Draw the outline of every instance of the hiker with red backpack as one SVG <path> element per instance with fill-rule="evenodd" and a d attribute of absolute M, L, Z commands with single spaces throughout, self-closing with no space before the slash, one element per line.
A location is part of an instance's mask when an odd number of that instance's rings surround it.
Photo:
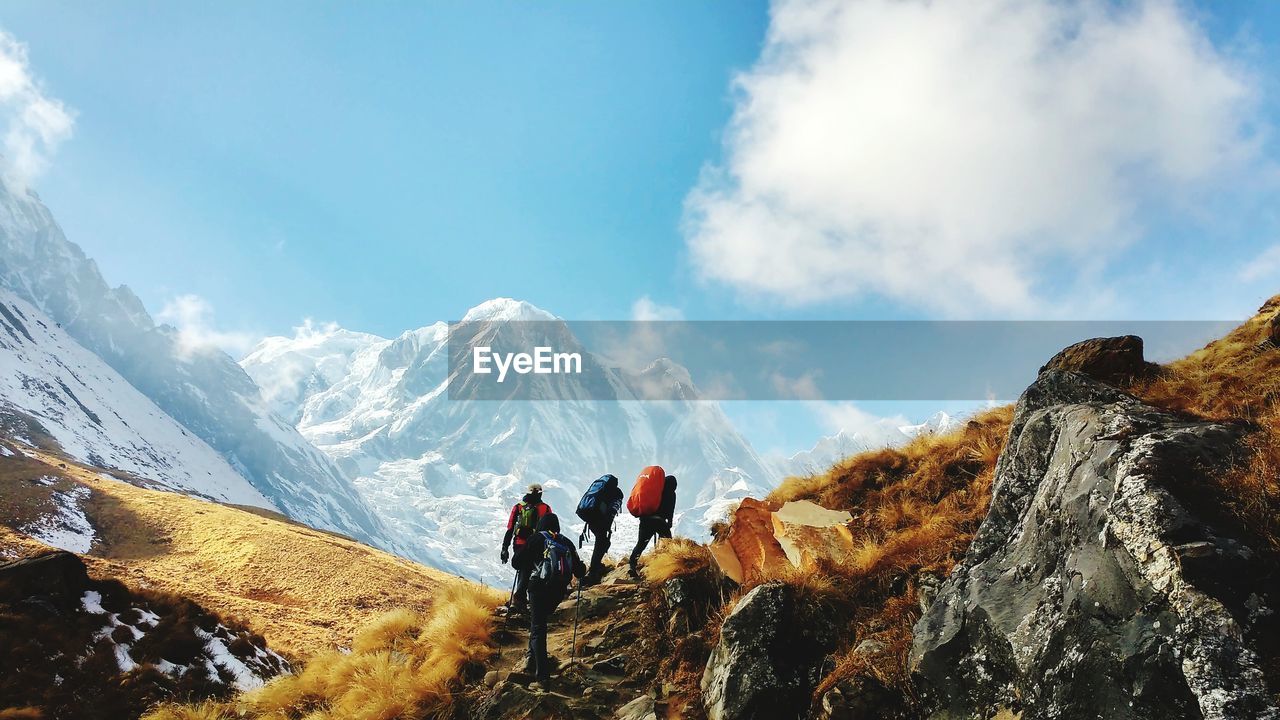
<path fill-rule="evenodd" d="M 551 668 L 547 652 L 547 625 L 550 616 L 566 596 L 573 578 L 579 578 L 579 589 L 586 570 L 570 539 L 560 534 L 560 525 L 556 514 L 550 513 L 540 519 L 535 533 L 517 550 L 514 560 L 533 569 L 528 581 L 527 598 L 530 615 L 529 651 L 525 671 L 534 675 L 544 689 L 549 685 Z"/>
<path fill-rule="evenodd" d="M 594 536 L 594 545 L 589 568 L 584 583 L 589 586 L 598 583 L 604 575 L 603 558 L 610 546 L 613 523 L 622 506 L 623 495 L 617 478 L 609 473 L 592 482 L 580 501 L 575 514 L 584 521 L 585 526 L 580 536 L 578 546 L 582 547 L 588 536 Z"/>
<path fill-rule="evenodd" d="M 542 501 L 542 486 L 536 482 L 528 486 L 528 490 L 522 501 L 514 505 L 509 516 L 506 533 L 503 538 L 500 559 L 504 564 L 510 558 L 516 574 L 511 597 L 508 603 L 508 612 L 513 613 L 523 612 L 526 608 L 526 592 L 529 578 L 533 568 L 531 564 L 521 561 L 521 550 L 537 530 L 538 524 L 542 518 L 552 513 L 551 507 Z M 513 547 L 516 556 L 512 557 L 508 549 L 509 544 Z"/>
<path fill-rule="evenodd" d="M 650 466 L 642 470 L 628 500 L 628 511 L 640 520 L 639 539 L 631 554 L 629 564 L 631 577 L 639 578 L 637 561 L 653 537 L 671 538 L 676 498 L 676 476 L 667 475 L 661 466 Z"/>

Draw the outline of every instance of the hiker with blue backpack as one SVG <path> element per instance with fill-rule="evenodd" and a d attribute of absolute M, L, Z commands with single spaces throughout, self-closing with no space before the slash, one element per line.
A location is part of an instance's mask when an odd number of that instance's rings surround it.
<path fill-rule="evenodd" d="M 509 516 L 500 554 L 501 561 L 505 563 L 510 559 L 516 571 L 511 597 L 508 603 L 507 612 L 511 614 L 522 613 L 526 608 L 526 593 L 528 581 L 533 568 L 531 564 L 521 560 L 528 557 L 521 553 L 521 549 L 536 532 L 541 519 L 552 512 L 550 506 L 542 501 L 542 486 L 536 482 L 528 486 L 528 490 L 520 502 L 514 505 Z M 513 546 L 515 557 L 511 557 L 508 549 L 509 545 Z"/>
<path fill-rule="evenodd" d="M 529 652 L 525 671 L 534 675 L 537 682 L 544 688 L 549 686 L 551 666 L 547 653 L 547 628 L 549 617 L 566 596 L 573 578 L 579 578 L 579 589 L 586 570 L 571 540 L 561 535 L 558 517 L 552 512 L 541 518 L 534 534 L 517 550 L 513 561 L 526 564 L 533 569 L 528 582 L 527 598 L 530 616 Z"/>
<path fill-rule="evenodd" d="M 580 536 L 578 546 L 582 547 L 588 536 L 595 537 L 589 569 L 583 583 L 588 586 L 599 583 L 604 573 L 603 558 L 610 546 L 613 523 L 622 506 L 623 495 L 617 478 L 609 473 L 593 481 L 581 499 L 576 511 L 577 516 L 584 521 L 585 526 Z"/>

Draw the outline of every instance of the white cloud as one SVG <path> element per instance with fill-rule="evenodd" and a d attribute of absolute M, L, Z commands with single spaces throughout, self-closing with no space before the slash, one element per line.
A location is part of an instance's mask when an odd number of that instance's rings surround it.
<path fill-rule="evenodd" d="M 657 303 L 646 294 L 635 301 L 632 306 L 632 319 L 636 321 L 678 321 L 684 319 L 683 312 L 678 308 Z"/>
<path fill-rule="evenodd" d="M 816 374 L 811 372 L 804 373 L 798 377 L 790 377 L 780 372 L 775 372 L 770 375 L 770 382 L 775 392 L 780 399 L 801 400 L 821 400 L 822 394 L 817 385 Z"/>
<path fill-rule="evenodd" d="M 902 414 L 886 417 L 867 412 L 851 402 L 828 402 L 814 404 L 814 410 L 831 435 L 842 431 L 850 435 L 856 434 L 868 442 L 883 441 L 899 442 L 905 437 L 899 428 L 912 423 Z"/>
<path fill-rule="evenodd" d="M 1241 281 L 1250 283 L 1265 279 L 1273 281 L 1280 280 L 1280 242 L 1268 248 L 1243 266 L 1239 271 L 1238 276 Z"/>
<path fill-rule="evenodd" d="M 1149 0 L 1119 5 L 1098 1 L 969 0 L 953 2 L 914 0 L 775 0 L 764 50 L 755 66 L 736 80 L 737 106 L 725 139 L 725 165 L 707 169 L 686 200 L 685 231 L 692 260 L 701 275 L 748 293 L 798 304 L 875 294 L 953 315 L 1037 312 L 1062 292 L 1086 290 L 1110 251 L 1141 235 L 1141 213 L 1203 188 L 1223 173 L 1243 167 L 1253 154 L 1254 80 L 1213 45 L 1173 0 Z"/>
<path fill-rule="evenodd" d="M 188 359 L 198 353 L 224 351 L 236 358 L 240 358 L 255 345 L 257 338 L 249 333 L 220 331 L 214 327 L 214 312 L 212 306 L 198 295 L 188 294 L 175 297 L 167 302 L 157 315 L 157 319 L 176 328 L 178 332 L 178 351 L 181 357 Z"/>
<path fill-rule="evenodd" d="M 4 31 L 0 29 L 0 122 L 3 126 L 2 159 L 0 170 L 6 182 L 15 187 L 24 188 L 45 169 L 51 156 L 61 142 L 70 137 L 74 121 L 74 113 L 58 100 L 48 96 L 30 71 L 26 46 Z"/>

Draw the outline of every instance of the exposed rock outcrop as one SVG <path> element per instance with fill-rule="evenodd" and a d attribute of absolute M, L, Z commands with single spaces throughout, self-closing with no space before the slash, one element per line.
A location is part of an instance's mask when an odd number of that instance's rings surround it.
<path fill-rule="evenodd" d="M 710 549 L 712 556 L 722 573 L 738 583 L 757 582 L 791 566 L 804 569 L 814 569 L 822 560 L 838 564 L 847 560 L 854 549 L 853 538 L 849 527 L 852 517 L 849 512 L 831 510 L 806 500 L 779 503 L 745 498 L 734 512 L 723 540 L 713 543 Z"/>
<path fill-rule="evenodd" d="M 1049 360 L 1040 372 L 1054 370 L 1079 372 L 1108 384 L 1121 387 L 1127 386 L 1136 380 L 1151 377 L 1158 371 L 1158 366 L 1144 360 L 1144 344 L 1142 338 L 1135 335 L 1127 335 L 1117 337 L 1089 339 L 1066 347 Z"/>
<path fill-rule="evenodd" d="M 756 587 L 744 596 L 723 623 L 719 644 L 714 649 L 701 681 L 704 704 L 709 720 L 782 720 L 799 717 L 808 709 L 812 692 L 821 676 L 822 661 L 831 650 L 835 633 L 830 620 L 806 610 L 797 598 L 797 589 L 780 582 L 770 582 Z"/>
<path fill-rule="evenodd" d="M 0 683 L 0 707 L 28 707 L 40 709 L 44 718 L 112 719 L 138 717 L 144 710 L 163 700 L 198 700 L 224 697 L 237 690 L 251 689 L 291 668 L 283 658 L 268 649 L 262 637 L 221 619 L 186 599 L 131 590 L 117 581 L 91 579 L 81 558 L 71 553 L 56 551 L 0 564 L 0 654 L 5 668 Z"/>
<path fill-rule="evenodd" d="M 915 682 L 935 718 L 989 717 L 1002 708 L 1014 708 L 1025 718 L 1201 718 L 1238 720 L 1280 717 L 1265 683 L 1255 649 L 1257 606 L 1272 607 L 1274 591 L 1249 571 L 1251 551 L 1220 528 L 1211 527 L 1176 498 L 1176 487 L 1202 482 L 1236 452 L 1242 429 L 1228 424 L 1190 421 L 1159 411 L 1082 374 L 1046 369 L 1019 401 L 1004 452 L 999 461 L 991 510 L 968 551 L 917 625 L 910 660 Z"/>
<path fill-rule="evenodd" d="M 819 560 L 845 561 L 853 550 L 853 540 L 848 524 L 853 520 L 849 512 L 830 510 L 809 501 L 800 500 L 786 503 L 772 515 L 774 535 L 792 565 L 801 568 L 814 568 Z"/>

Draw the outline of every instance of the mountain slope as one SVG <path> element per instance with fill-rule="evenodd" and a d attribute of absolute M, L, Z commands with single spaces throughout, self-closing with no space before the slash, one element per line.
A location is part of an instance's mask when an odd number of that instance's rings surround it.
<path fill-rule="evenodd" d="M 387 546 L 384 529 L 330 460 L 300 437 L 292 425 L 270 412 L 262 403 L 256 386 L 232 359 L 220 351 L 183 349 L 175 330 L 155 324 L 137 297 L 127 287 L 109 288 L 94 262 L 66 238 L 48 210 L 31 191 L 18 191 L 0 184 L 0 283 L 59 323 L 66 333 L 105 362 L 167 414 L 219 453 L 275 506 L 296 519 Z"/>
<path fill-rule="evenodd" d="M 275 509 L 273 505 L 203 441 L 190 434 L 97 357 L 80 346 L 37 309 L 0 288 L 0 414 L 30 418 L 70 456 L 80 461 L 124 472 L 153 487 L 188 493 L 218 500 Z"/>
<path fill-rule="evenodd" d="M 114 578 L 128 585 L 179 595 L 227 617 L 238 618 L 266 637 L 272 647 L 295 657 L 350 645 L 357 629 L 382 612 L 395 608 L 428 609 L 441 592 L 459 582 L 456 578 L 334 534 L 313 529 L 266 510 L 228 506 L 175 493 L 149 490 L 106 478 L 98 467 L 85 466 L 48 452 L 28 450 L 11 439 L 0 438 L 0 546 L 0 559 L 28 556 L 50 543 L 73 544 L 94 577 Z"/>
<path fill-rule="evenodd" d="M 268 338 L 241 362 L 279 413 L 291 416 L 304 436 L 332 457 L 354 480 L 364 499 L 388 520 L 405 544 L 420 543 L 425 549 L 418 557 L 437 566 L 501 584 L 509 574 L 497 561 L 497 547 L 510 506 L 519 499 L 527 482 L 542 482 L 550 505 L 568 520 L 586 484 L 606 471 L 617 475 L 627 484 L 643 466 L 657 462 L 681 479 L 677 529 L 697 537 L 736 500 L 771 487 L 775 472 L 759 457 L 713 402 L 701 402 L 684 368 L 659 359 L 642 373 L 630 374 L 606 366 L 589 353 L 584 359 L 584 373 L 594 373 L 613 396 L 609 401 L 566 399 L 481 401 L 449 400 L 447 389 L 449 325 L 438 323 L 389 340 L 334 328 L 302 328 L 294 338 Z M 480 327 L 473 339 L 518 330 L 510 321 L 558 322 L 555 317 L 527 303 L 498 298 L 470 310 L 463 319 Z M 614 552 L 625 551 L 635 541 L 635 521 L 624 516 L 614 536 Z M 669 401 L 640 401 L 640 384 L 666 387 Z M 560 398 L 565 390 L 529 375 L 539 397 Z"/>

